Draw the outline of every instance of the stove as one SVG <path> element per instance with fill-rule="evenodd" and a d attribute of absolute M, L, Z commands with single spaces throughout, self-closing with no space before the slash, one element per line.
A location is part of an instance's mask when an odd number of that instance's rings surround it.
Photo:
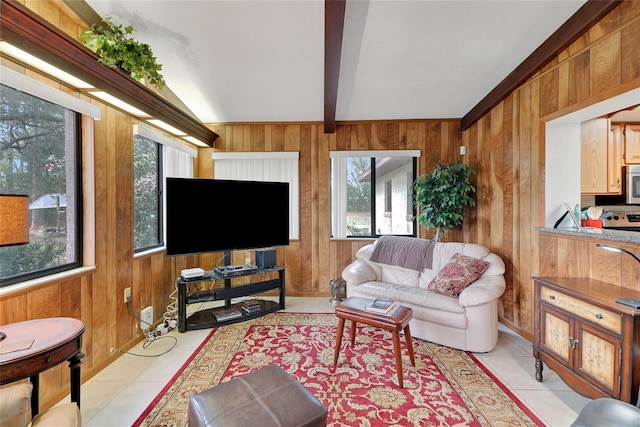
<path fill-rule="evenodd" d="M 603 222 L 603 228 L 608 229 L 632 231 L 640 231 L 640 211 L 614 211 L 606 210 L 600 217 Z"/>

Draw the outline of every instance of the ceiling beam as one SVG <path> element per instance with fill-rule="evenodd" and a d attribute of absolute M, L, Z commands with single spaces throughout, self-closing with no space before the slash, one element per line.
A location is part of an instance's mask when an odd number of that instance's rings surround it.
<path fill-rule="evenodd" d="M 575 41 L 622 2 L 622 0 L 588 0 L 585 4 L 514 70 L 461 119 L 461 131 L 467 130 L 494 107 L 506 98 L 514 91 L 545 66 L 554 58 Z"/>
<path fill-rule="evenodd" d="M 336 108 L 340 66 L 345 12 L 346 0 L 325 0 L 325 40 L 324 83 L 324 133 L 335 133 L 336 123 Z"/>
<path fill-rule="evenodd" d="M 78 78 L 161 120 L 187 134 L 212 146 L 218 135 L 203 124 L 177 108 L 161 96 L 142 85 L 123 72 L 106 66 L 99 62 L 99 57 L 76 40 L 16 1 L 1 0 L 2 13 L 0 15 L 0 38 L 17 47 L 60 69 L 64 70 Z"/>

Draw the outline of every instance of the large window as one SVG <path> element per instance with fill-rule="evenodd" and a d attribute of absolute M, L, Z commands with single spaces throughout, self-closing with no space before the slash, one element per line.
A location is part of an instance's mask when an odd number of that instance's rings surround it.
<path fill-rule="evenodd" d="M 134 128 L 134 225 L 134 252 L 140 252 L 164 245 L 165 226 L 164 221 L 165 213 L 164 188 L 165 177 L 180 177 L 189 178 L 193 177 L 193 169 L 194 159 L 197 155 L 197 150 L 161 133 L 143 124 L 136 124 Z"/>
<path fill-rule="evenodd" d="M 81 266 L 82 217 L 81 212 L 80 146 L 79 114 L 69 109 L 5 85 L 0 85 L 0 193 L 29 195 L 29 244 L 0 247 L 0 283 L 3 286 Z"/>
<path fill-rule="evenodd" d="M 332 152 L 331 174 L 332 206 L 332 236 L 336 238 L 353 237 L 373 237 L 383 235 L 404 235 L 415 236 L 415 224 L 412 191 L 412 183 L 416 176 L 416 158 L 420 155 L 419 151 L 410 151 Z"/>
<path fill-rule="evenodd" d="M 162 152 L 160 144 L 146 137 L 136 134 L 133 141 L 134 183 L 134 251 L 141 251 L 163 245 L 162 224 L 162 175 L 161 171 L 162 159 Z"/>

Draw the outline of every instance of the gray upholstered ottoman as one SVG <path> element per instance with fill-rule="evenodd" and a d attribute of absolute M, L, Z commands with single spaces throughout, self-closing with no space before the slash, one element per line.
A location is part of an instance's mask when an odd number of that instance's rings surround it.
<path fill-rule="evenodd" d="M 189 402 L 188 427 L 244 427 L 251 426 L 269 427 L 273 426 L 284 427 L 305 427 L 326 426 L 327 411 L 320 401 L 285 371 L 276 365 L 271 365 L 221 384 L 191 396 Z"/>

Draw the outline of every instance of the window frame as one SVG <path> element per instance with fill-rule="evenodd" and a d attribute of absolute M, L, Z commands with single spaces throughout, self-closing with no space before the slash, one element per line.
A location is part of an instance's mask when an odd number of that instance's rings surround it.
<path fill-rule="evenodd" d="M 83 113 L 76 110 L 83 110 L 82 105 L 78 104 L 76 100 L 68 95 L 53 89 L 27 77 L 12 72 L 2 76 L 0 84 L 10 89 L 18 91 L 32 97 L 40 99 L 55 105 L 68 111 L 73 115 L 74 128 L 64 132 L 73 132 L 73 148 L 74 152 L 73 173 L 74 187 L 75 191 L 72 195 L 64 193 L 69 201 L 72 196 L 75 208 L 75 213 L 72 224 L 75 238 L 73 244 L 74 260 L 52 267 L 44 268 L 3 278 L 0 276 L 0 288 L 23 282 L 43 278 L 55 274 L 73 270 L 83 266 L 84 258 L 84 227 L 83 220 L 84 216 L 82 166 L 83 144 Z M 2 67 L 3 75 L 6 68 Z M 94 110 L 88 109 L 89 113 Z"/>
<path fill-rule="evenodd" d="M 137 131 L 133 134 L 134 139 L 133 143 L 135 144 L 135 136 L 147 139 L 155 144 L 156 152 L 156 183 L 157 187 L 156 202 L 157 221 L 156 228 L 156 243 L 138 248 L 135 247 L 135 198 L 136 186 L 134 181 L 133 185 L 133 199 L 134 215 L 133 234 L 132 239 L 134 246 L 134 254 L 136 254 L 165 246 L 164 245 L 164 164 L 164 148 L 161 143 L 148 136 Z M 134 178 L 135 176 L 135 161 L 133 162 L 134 170 Z"/>
<path fill-rule="evenodd" d="M 331 222 L 330 226 L 332 239 L 347 239 L 378 238 L 383 235 L 376 232 L 376 175 L 376 170 L 375 159 L 386 157 L 405 157 L 412 158 L 412 179 L 408 186 L 412 190 L 412 184 L 417 177 L 418 171 L 418 160 L 421 155 L 421 150 L 375 150 L 361 151 L 356 150 L 352 151 L 330 151 L 331 165 L 330 173 L 331 203 L 330 212 Z M 340 217 L 341 213 L 334 210 L 334 206 L 335 198 L 346 197 L 346 182 L 347 176 L 346 171 L 337 170 L 333 169 L 335 164 L 334 160 L 344 158 L 371 158 L 371 172 L 370 205 L 371 219 L 370 234 L 366 235 L 349 235 L 347 230 L 346 221 L 346 206 L 336 208 L 342 212 L 344 210 L 345 218 Z M 416 237 L 418 231 L 415 206 L 412 201 L 412 233 L 402 234 L 391 234 L 389 235 L 408 236 Z M 334 188 L 334 180 L 344 182 L 341 188 Z M 343 228 L 345 235 L 338 235 Z"/>
<path fill-rule="evenodd" d="M 164 247 L 166 235 L 166 199 L 164 191 L 166 179 L 168 177 L 177 177 L 194 178 L 193 159 L 198 157 L 198 150 L 184 143 L 177 138 L 167 136 L 154 128 L 142 123 L 138 123 L 133 126 L 133 134 L 141 136 L 155 142 L 159 147 L 159 154 L 161 158 L 158 162 L 160 181 L 159 187 L 160 194 L 158 200 L 161 204 L 159 212 L 161 230 L 158 231 L 163 234 L 158 245 L 134 250 L 134 254 L 139 254 L 146 251 Z M 189 156 L 188 164 L 182 163 L 182 158 L 178 158 L 179 163 L 175 162 L 177 155 Z"/>

